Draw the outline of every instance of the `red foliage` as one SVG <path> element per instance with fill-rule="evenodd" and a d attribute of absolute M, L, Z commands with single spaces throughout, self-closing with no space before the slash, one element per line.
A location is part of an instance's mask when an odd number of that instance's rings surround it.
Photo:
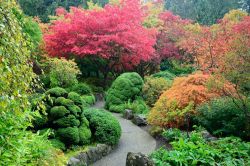
<path fill-rule="evenodd" d="M 161 29 L 160 28 L 160 32 L 157 36 L 157 47 L 158 53 L 161 57 L 162 59 L 174 57 L 179 59 L 181 56 L 179 52 L 179 48 L 177 47 L 176 43 L 180 38 L 182 36 L 185 34 L 184 26 L 190 23 L 192 21 L 188 20 L 184 20 L 180 17 L 175 15 L 172 13 L 168 11 L 167 11 L 165 12 L 164 12 L 159 16 L 162 21 L 163 21 L 163 25 Z"/>
<path fill-rule="evenodd" d="M 50 56 L 68 57 L 69 56 L 74 55 L 78 57 L 92 56 L 96 56 L 110 60 L 110 64 L 121 69 L 130 69 L 137 65 L 142 61 L 148 61 L 155 57 L 156 55 L 153 47 L 156 41 L 156 32 L 150 29 L 146 29 L 142 26 L 143 14 L 142 10 L 141 10 L 139 1 L 129 0 L 123 0 L 120 6 L 116 6 L 106 5 L 103 10 L 86 10 L 78 8 L 71 8 L 71 12 L 64 15 L 63 18 L 56 21 L 50 27 L 50 32 L 44 35 L 44 39 L 46 42 L 46 49 Z M 58 14 L 62 14 L 62 10 L 60 9 Z"/>

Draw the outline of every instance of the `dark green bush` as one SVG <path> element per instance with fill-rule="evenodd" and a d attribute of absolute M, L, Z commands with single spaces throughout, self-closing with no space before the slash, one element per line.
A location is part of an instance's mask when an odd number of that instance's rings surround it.
<path fill-rule="evenodd" d="M 90 124 L 90 128 L 96 141 L 101 142 L 99 143 L 104 143 L 108 144 L 113 145 L 117 144 L 120 138 L 121 134 L 121 129 L 120 125 L 118 121 L 112 114 L 101 109 L 88 109 L 83 111 L 83 113 L 88 120 Z"/>
<path fill-rule="evenodd" d="M 199 114 L 199 116 L 195 117 L 195 119 L 199 125 L 201 125 L 207 129 L 210 132 L 215 135 L 220 136 L 236 136 L 240 137 L 244 139 L 249 139 L 250 137 L 250 123 L 249 119 L 246 115 L 245 117 L 244 111 L 240 108 L 241 104 L 239 100 L 237 100 L 233 101 L 232 99 L 228 98 L 220 98 L 222 99 L 217 99 L 205 104 L 201 105 L 197 110 Z M 250 102 L 248 102 L 248 108 L 250 108 Z"/>
<path fill-rule="evenodd" d="M 162 62 L 161 63 L 160 67 L 162 71 L 167 71 L 171 73 L 172 73 L 177 76 L 190 74 L 195 71 L 195 69 L 192 64 L 187 64 L 180 62 L 182 61 L 176 60 L 166 60 Z"/>
<path fill-rule="evenodd" d="M 55 87 L 55 88 L 50 89 L 45 93 L 48 94 L 53 97 L 66 97 L 68 93 L 67 92 L 65 89 L 59 87 Z"/>
<path fill-rule="evenodd" d="M 51 118 L 56 119 L 64 117 L 65 115 L 69 113 L 69 109 L 68 111 L 64 106 L 56 106 L 52 108 L 51 107 L 50 113 L 50 117 L 53 117 Z"/>
<path fill-rule="evenodd" d="M 84 102 L 89 105 L 93 105 L 95 102 L 95 96 L 93 95 L 84 95 L 81 97 Z"/>
<path fill-rule="evenodd" d="M 173 148 L 172 150 L 168 150 L 161 148 L 151 154 L 151 158 L 152 158 L 156 166 L 181 165 L 199 165 L 210 166 L 221 165 L 225 166 L 230 165 L 250 165 L 250 143 L 242 142 L 239 138 L 229 137 L 221 139 L 214 141 L 208 142 L 203 138 L 201 133 L 197 132 L 192 132 L 189 137 L 184 137 L 180 134 L 177 140 L 170 142 Z"/>
<path fill-rule="evenodd" d="M 163 78 L 168 81 L 171 82 L 173 81 L 176 76 L 176 75 L 172 73 L 167 70 L 163 71 L 161 71 L 152 75 L 152 77 L 157 78 Z"/>
<path fill-rule="evenodd" d="M 50 141 L 52 145 L 53 146 L 58 149 L 60 149 L 64 151 L 66 150 L 65 144 L 59 140 L 57 139 L 51 139 Z"/>
<path fill-rule="evenodd" d="M 80 145 L 89 144 L 90 142 L 91 137 L 92 135 L 88 125 L 86 127 L 85 123 L 83 126 L 82 124 L 79 128 L 79 143 Z"/>
<path fill-rule="evenodd" d="M 132 110 L 133 114 L 147 114 L 149 111 L 149 109 L 145 102 L 142 98 L 138 98 L 132 102 L 129 101 L 125 104 L 121 105 L 118 106 L 122 107 L 118 109 L 121 110 L 122 113 L 125 109 L 129 109 Z"/>
<path fill-rule="evenodd" d="M 80 139 L 79 136 L 79 131 L 77 127 L 69 127 L 65 128 L 60 128 L 56 131 L 56 135 L 59 137 L 60 141 L 61 141 L 67 145 L 73 145 L 71 144 L 75 145 L 79 144 Z"/>
<path fill-rule="evenodd" d="M 68 95 L 68 99 L 72 100 L 76 105 L 80 105 L 84 102 L 80 95 L 78 93 L 74 92 L 70 92 Z"/>
<path fill-rule="evenodd" d="M 70 114 L 71 112 L 74 116 L 79 117 L 81 113 L 82 112 L 80 107 L 76 105 L 75 105 L 68 107 L 68 109 L 70 112 Z"/>
<path fill-rule="evenodd" d="M 59 97 L 55 100 L 55 104 L 58 105 L 67 106 L 65 107 L 70 107 L 74 105 L 74 102 L 72 100 L 64 98 L 65 97 Z"/>
<path fill-rule="evenodd" d="M 92 91 L 89 85 L 84 83 L 80 83 L 75 85 L 71 88 L 70 87 L 70 91 L 76 92 L 77 93 L 81 95 L 88 95 L 92 94 Z"/>
<path fill-rule="evenodd" d="M 106 104 L 105 102 L 105 107 L 111 111 L 118 112 L 118 110 L 116 110 L 116 107 L 122 104 L 124 104 L 130 100 L 132 101 L 136 99 L 136 97 L 141 95 L 142 85 L 143 87 L 143 81 L 139 74 L 135 73 L 125 73 L 121 75 L 113 82 L 113 83 L 109 90 L 107 92 L 105 98 Z"/>
<path fill-rule="evenodd" d="M 68 146 L 75 144 L 82 145 L 90 142 L 91 134 L 88 121 L 82 112 L 82 108 L 85 102 L 80 95 L 75 92 L 70 92 L 67 96 L 67 93 L 55 93 L 55 89 L 59 89 L 61 92 L 65 92 L 65 90 L 61 88 L 53 88 L 51 91 L 51 89 L 46 92 L 47 96 L 44 97 L 44 102 L 47 106 L 45 112 L 41 110 L 41 117 L 39 116 L 37 117 L 41 119 L 34 120 L 34 124 L 39 127 L 34 128 L 36 129 L 51 128 L 52 130 L 56 130 L 54 137 L 59 139 Z M 51 94 L 58 97 L 50 97 Z M 63 97 L 58 95 L 63 95 Z M 39 125 L 36 124 L 39 123 Z"/>
<path fill-rule="evenodd" d="M 77 119 L 76 118 L 74 115 L 69 115 L 67 116 L 66 116 L 54 121 L 53 122 L 54 125 L 59 127 L 61 128 L 75 126 L 73 127 L 78 127 L 80 125 L 80 121 Z"/>

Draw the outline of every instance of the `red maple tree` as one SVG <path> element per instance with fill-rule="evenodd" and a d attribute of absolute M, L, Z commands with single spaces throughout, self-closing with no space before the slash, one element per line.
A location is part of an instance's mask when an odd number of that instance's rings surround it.
<path fill-rule="evenodd" d="M 57 10 L 60 15 L 60 19 L 56 20 L 49 28 L 49 32 L 43 36 L 46 43 L 46 49 L 50 56 L 65 57 L 75 56 L 82 58 L 89 56 L 97 57 L 105 59 L 109 61 L 110 71 L 114 68 L 117 70 L 130 70 L 142 62 L 146 62 L 156 57 L 155 51 L 153 47 L 156 41 L 156 31 L 152 29 L 147 29 L 142 26 L 143 17 L 144 17 L 139 0 L 123 0 L 120 5 L 106 5 L 102 10 L 88 10 L 72 7 L 69 13 L 61 10 L 63 9 Z"/>

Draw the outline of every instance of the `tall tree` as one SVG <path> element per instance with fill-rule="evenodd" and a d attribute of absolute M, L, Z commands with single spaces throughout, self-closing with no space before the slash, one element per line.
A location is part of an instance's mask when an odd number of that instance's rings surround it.
<path fill-rule="evenodd" d="M 222 18 L 224 15 L 226 13 L 233 9 L 236 9 L 241 8 L 242 4 L 243 3 L 238 0 L 187 0 L 165 0 L 165 7 L 166 9 L 171 11 L 175 14 L 182 16 L 180 17 L 191 19 L 201 24 L 210 25 L 214 24 L 217 20 Z"/>
<path fill-rule="evenodd" d="M 59 18 L 50 28 L 50 32 L 45 35 L 46 48 L 50 56 L 57 56 L 70 57 L 72 56 L 80 58 L 91 58 L 97 63 L 101 57 L 106 62 L 104 66 L 100 65 L 100 70 L 103 66 L 103 72 L 106 76 L 111 71 L 118 71 L 131 70 L 142 62 L 146 62 L 154 58 L 155 58 L 155 51 L 153 47 L 156 41 L 155 36 L 155 30 L 147 29 L 142 26 L 143 20 L 143 10 L 141 10 L 140 2 L 132 0 L 124 0 L 119 6 L 115 5 L 106 5 L 102 10 L 86 10 L 73 7 L 71 13 L 64 12 L 60 10 L 61 14 Z"/>
<path fill-rule="evenodd" d="M 78 6 L 82 6 L 83 8 L 87 8 L 87 2 L 91 0 L 18 0 L 18 2 L 26 15 L 33 16 L 37 16 L 44 22 L 48 22 L 49 20 L 49 15 L 55 15 L 55 10 L 59 7 L 63 7 L 68 10 L 69 10 L 71 6 L 78 7 Z M 108 3 L 108 0 L 93 0 L 93 2 L 103 6 Z"/>

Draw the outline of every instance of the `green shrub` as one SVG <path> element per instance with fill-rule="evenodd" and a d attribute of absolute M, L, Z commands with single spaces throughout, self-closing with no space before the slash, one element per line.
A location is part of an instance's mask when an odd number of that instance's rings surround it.
<path fill-rule="evenodd" d="M 59 87 L 55 87 L 55 88 L 50 89 L 47 91 L 46 92 L 47 96 L 49 93 L 50 96 L 55 97 L 66 97 L 68 93 L 67 92 L 65 89 Z"/>
<path fill-rule="evenodd" d="M 198 124 L 203 126 L 204 127 L 210 132 L 215 135 L 226 136 L 232 136 L 232 135 L 240 137 L 244 139 L 249 139 L 250 137 L 250 126 L 249 119 L 241 108 L 241 104 L 239 100 L 237 100 L 233 101 L 232 99 L 228 98 L 220 98 L 222 99 L 217 99 L 205 104 L 201 105 L 197 110 L 199 114 L 195 118 Z M 248 108 L 250 108 L 250 102 L 248 102 Z"/>
<path fill-rule="evenodd" d="M 151 154 L 151 158 L 152 158 L 156 166 L 181 165 L 204 165 L 208 166 L 221 165 L 250 165 L 250 142 L 246 143 L 237 138 L 230 137 L 217 140 L 218 141 L 207 142 L 203 139 L 201 134 L 193 131 L 190 135 L 190 138 L 184 138 L 181 136 L 175 141 L 171 142 L 173 149 L 169 151 L 163 148 L 159 149 Z"/>
<path fill-rule="evenodd" d="M 52 108 L 51 107 L 50 113 L 50 117 L 53 117 L 51 118 L 56 119 L 64 117 L 65 115 L 69 113 L 69 109 L 68 111 L 64 106 L 56 106 Z"/>
<path fill-rule="evenodd" d="M 46 134 L 42 135 L 36 134 L 28 130 L 31 125 L 31 119 L 36 112 L 30 111 L 30 104 L 28 100 L 28 96 L 32 90 L 32 86 L 36 86 L 35 81 L 35 75 L 32 70 L 31 59 L 33 44 L 25 33 L 21 26 L 25 23 L 17 19 L 13 12 L 15 11 L 22 13 L 18 6 L 16 1 L 12 0 L 1 0 L 0 3 L 0 75 L 0 127 L 0 165 L 6 166 L 21 165 L 64 165 L 56 162 L 56 151 L 49 142 Z"/>
<path fill-rule="evenodd" d="M 77 127 L 80 125 L 80 121 L 77 119 L 76 118 L 74 115 L 70 115 L 66 116 L 54 121 L 53 122 L 54 125 L 59 127 L 62 128 L 74 126 Z"/>
<path fill-rule="evenodd" d="M 182 61 L 176 60 L 166 60 L 162 62 L 160 66 L 162 71 L 168 71 L 173 74 L 178 76 L 190 74 L 195 71 L 195 69 L 192 64 L 187 64 L 180 62 Z"/>
<path fill-rule="evenodd" d="M 114 108 L 119 105 L 124 104 L 130 100 L 132 101 L 136 99 L 137 96 L 140 96 L 143 84 L 143 81 L 139 74 L 135 73 L 125 73 L 121 75 L 113 82 L 113 83 L 109 90 L 107 92 L 105 98 L 106 104 L 105 102 L 105 107 L 110 110 L 116 112 L 117 112 Z"/>
<path fill-rule="evenodd" d="M 72 100 L 64 98 L 65 97 L 59 97 L 55 100 L 55 104 L 58 105 L 67 106 L 65 107 L 70 107 L 74 105 L 74 102 Z"/>
<path fill-rule="evenodd" d="M 51 89 L 46 92 L 47 96 L 45 96 L 43 102 L 47 105 L 51 105 L 45 108 L 45 112 L 40 110 L 42 116 L 40 121 L 36 120 L 35 119 L 34 124 L 39 123 L 37 122 L 43 123 L 41 127 L 35 129 L 51 128 L 52 130 L 56 130 L 54 136 L 62 141 L 65 145 L 70 146 L 74 144 L 77 145 L 82 145 L 90 142 L 91 134 L 88 121 L 82 112 L 81 108 L 85 102 L 80 95 L 75 92 L 71 92 L 66 95 L 67 93 L 54 93 L 56 88 Z M 60 92 L 66 91 L 59 87 Z M 52 94 L 58 97 L 50 97 L 51 93 Z M 66 139 L 71 136 L 73 137 L 68 140 Z M 63 135 L 65 134 L 69 134 L 69 136 Z M 64 97 L 59 96 L 60 94 L 64 96 Z M 41 121 L 46 120 L 45 122 Z M 92 96 L 89 97 L 93 98 Z"/>
<path fill-rule="evenodd" d="M 70 92 L 71 91 L 75 92 L 81 95 L 88 95 L 92 94 L 92 91 L 89 85 L 84 83 L 81 83 L 77 84 L 70 88 Z"/>
<path fill-rule="evenodd" d="M 58 149 L 60 149 L 64 151 L 66 150 L 66 147 L 64 143 L 57 139 L 51 139 L 50 141 L 52 145 L 53 146 Z"/>
<path fill-rule="evenodd" d="M 43 79 L 41 80 L 46 80 L 45 85 L 47 85 L 49 79 L 49 87 L 46 88 L 51 88 L 59 86 L 59 87 L 68 88 L 73 86 L 77 84 L 78 83 L 77 76 L 78 75 L 80 74 L 80 71 L 75 62 L 71 60 L 67 60 L 63 58 L 60 59 L 56 58 L 47 58 L 41 65 L 42 70 L 43 68 L 44 74 L 43 76 L 42 74 Z"/>
<path fill-rule="evenodd" d="M 67 146 L 70 145 L 74 144 L 75 145 L 79 144 L 79 139 L 80 141 L 79 135 L 79 131 L 77 127 L 69 127 L 65 128 L 60 128 L 56 131 L 56 135 L 59 136 L 60 141 L 61 141 L 67 145 Z"/>
<path fill-rule="evenodd" d="M 148 107 L 144 101 L 143 99 L 139 98 L 138 98 L 132 102 L 129 101 L 125 104 L 119 106 L 121 106 L 120 110 L 123 112 L 125 109 L 129 109 L 132 110 L 133 114 L 147 114 L 149 112 L 149 108 Z"/>
<path fill-rule="evenodd" d="M 107 112 L 104 111 L 106 110 L 98 109 L 88 109 L 83 111 L 84 114 L 88 120 L 90 125 L 90 128 L 93 134 L 95 140 L 101 143 L 105 143 L 108 144 L 113 145 L 117 144 L 120 138 L 121 134 L 121 127 L 118 121 L 111 113 Z"/>
<path fill-rule="evenodd" d="M 72 100 L 76 105 L 80 105 L 83 104 L 84 101 L 83 100 L 79 94 L 75 92 L 70 92 L 68 95 L 68 99 Z"/>
<path fill-rule="evenodd" d="M 163 78 L 168 81 L 171 82 L 173 81 L 176 76 L 176 75 L 166 70 L 167 71 L 161 71 L 152 75 L 152 77 L 157 78 Z"/>
<path fill-rule="evenodd" d="M 81 113 L 82 112 L 80 107 L 76 105 L 71 105 L 73 106 L 69 106 L 68 109 L 71 113 L 72 114 L 77 117 L 79 117 Z"/>
<path fill-rule="evenodd" d="M 95 102 L 95 96 L 93 95 L 85 95 L 81 97 L 84 102 L 89 105 L 93 105 Z"/>
<path fill-rule="evenodd" d="M 90 140 L 92 135 L 88 125 L 86 126 L 87 125 L 83 125 L 79 127 L 79 143 L 80 145 L 89 144 L 90 142 Z"/>
<path fill-rule="evenodd" d="M 148 77 L 146 78 L 145 79 L 145 83 L 142 91 L 143 97 L 148 105 L 151 107 L 154 106 L 154 105 L 159 98 L 160 96 L 163 92 L 171 87 L 171 82 L 167 81 L 163 78 L 158 78 Z"/>

